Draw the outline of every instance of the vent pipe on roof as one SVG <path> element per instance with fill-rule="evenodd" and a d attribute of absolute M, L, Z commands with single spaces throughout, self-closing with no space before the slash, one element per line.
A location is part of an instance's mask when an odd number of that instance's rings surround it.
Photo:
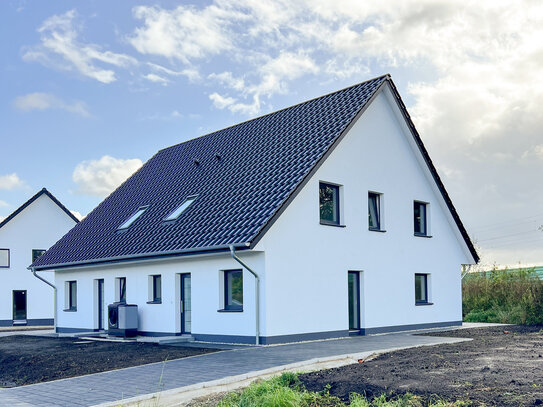
<path fill-rule="evenodd" d="M 37 275 L 36 272 L 35 268 L 30 268 L 30 269 L 32 273 L 35 277 L 48 285 L 53 288 L 54 292 L 54 331 L 56 334 L 57 322 L 57 289 L 55 285 L 54 285 L 50 282 L 40 276 Z"/>
<path fill-rule="evenodd" d="M 258 275 L 246 264 L 236 255 L 234 246 L 229 244 L 230 251 L 233 258 L 235 260 L 249 271 L 255 278 L 255 307 L 256 319 L 255 323 L 256 327 L 256 332 L 255 337 L 256 341 L 256 345 L 260 345 L 260 337 L 259 333 L 260 329 L 259 310 L 259 285 L 260 279 Z"/>

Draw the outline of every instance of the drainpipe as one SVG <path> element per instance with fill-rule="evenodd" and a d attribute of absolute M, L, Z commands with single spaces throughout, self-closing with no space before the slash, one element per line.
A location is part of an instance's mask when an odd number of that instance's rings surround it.
<path fill-rule="evenodd" d="M 30 269 L 32 273 L 35 277 L 48 285 L 53 288 L 54 292 L 54 330 L 56 334 L 57 322 L 57 290 L 56 286 L 40 276 L 35 273 L 37 273 L 35 269 L 34 268 L 30 268 Z"/>
<path fill-rule="evenodd" d="M 260 331 L 259 305 L 259 285 L 260 279 L 258 275 L 246 264 L 236 255 L 234 246 L 229 244 L 230 251 L 233 259 L 235 260 L 249 271 L 255 278 L 255 305 L 256 319 L 255 323 L 256 327 L 256 335 L 255 333 L 256 341 L 256 345 L 259 345 L 260 339 L 259 331 Z"/>

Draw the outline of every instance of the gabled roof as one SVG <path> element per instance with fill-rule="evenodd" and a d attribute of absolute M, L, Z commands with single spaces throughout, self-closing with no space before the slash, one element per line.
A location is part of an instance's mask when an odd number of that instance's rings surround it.
<path fill-rule="evenodd" d="M 31 266 L 39 270 L 89 264 L 199 253 L 226 249 L 231 244 L 241 249 L 252 248 L 320 165 L 386 82 L 393 84 L 388 74 L 330 94 L 161 150 Z M 189 197 L 195 195 L 196 199 L 176 221 L 163 220 Z M 146 206 L 146 211 L 127 229 L 122 231 L 117 228 L 141 208 Z M 473 246 L 457 215 L 455 219 L 471 250 Z M 432 163 L 428 161 L 431 170 L 439 180 Z M 455 217 L 456 212 L 450 202 L 451 211 Z"/>
<path fill-rule="evenodd" d="M 0 223 L 0 229 L 36 200 L 43 195 L 47 196 L 62 210 L 73 220 L 77 223 L 79 223 L 79 221 L 62 203 L 45 188 L 43 188 L 12 213 Z"/>

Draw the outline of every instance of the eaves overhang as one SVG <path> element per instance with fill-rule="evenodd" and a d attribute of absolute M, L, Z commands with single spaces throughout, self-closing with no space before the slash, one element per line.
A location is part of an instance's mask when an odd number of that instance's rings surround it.
<path fill-rule="evenodd" d="M 159 252 L 138 254 L 95 259 L 39 266 L 28 266 L 29 270 L 39 271 L 71 269 L 75 269 L 105 265 L 130 263 L 169 259 L 173 258 L 195 256 L 225 253 L 230 253 L 230 245 L 221 245 L 217 246 L 212 246 L 180 250 Z M 250 250 L 250 243 L 237 243 L 232 245 L 238 251 Z"/>

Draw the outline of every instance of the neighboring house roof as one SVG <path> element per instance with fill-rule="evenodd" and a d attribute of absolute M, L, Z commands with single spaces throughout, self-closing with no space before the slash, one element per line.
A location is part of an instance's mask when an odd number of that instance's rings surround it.
<path fill-rule="evenodd" d="M 388 83 L 396 90 L 388 74 L 333 93 L 161 150 L 43 255 L 31 266 L 40 269 L 62 268 L 77 265 L 225 250 L 230 243 L 241 249 L 253 248 L 260 239 L 350 128 L 383 86 Z M 413 134 L 472 254 L 478 260 L 475 250 L 413 126 Z M 164 222 L 165 218 L 189 197 L 194 195 L 199 196 L 175 222 Z M 117 229 L 142 206 L 149 207 L 126 231 Z M 396 92 L 396 96 L 410 124 L 405 107 Z"/>
<path fill-rule="evenodd" d="M 47 196 L 62 210 L 72 219 L 77 223 L 79 223 L 79 221 L 60 201 L 45 188 L 43 188 L 12 213 L 0 223 L 0 229 L 5 225 L 36 200 L 43 195 Z"/>

